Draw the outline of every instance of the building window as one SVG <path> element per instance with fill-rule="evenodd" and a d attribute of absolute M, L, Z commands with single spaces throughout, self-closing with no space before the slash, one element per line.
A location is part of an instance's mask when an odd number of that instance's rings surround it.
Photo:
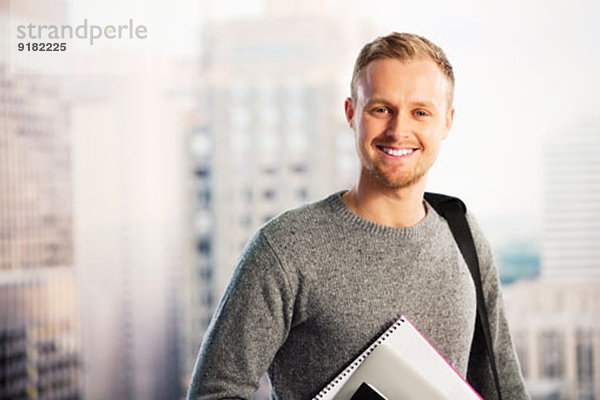
<path fill-rule="evenodd" d="M 276 191 L 273 189 L 266 189 L 263 193 L 263 195 L 264 199 L 268 200 L 272 200 L 275 199 L 276 195 Z"/>
<path fill-rule="evenodd" d="M 564 337 L 561 332 L 551 331 L 541 332 L 539 344 L 540 348 L 540 368 L 543 378 L 552 379 L 558 379 L 563 377 L 564 373 L 565 358 L 564 355 Z"/>
<path fill-rule="evenodd" d="M 206 212 L 198 212 L 194 217 L 194 224 L 195 232 L 205 235 L 210 233 L 212 226 L 212 221 L 209 214 Z"/>
<path fill-rule="evenodd" d="M 300 200 L 307 200 L 308 198 L 308 189 L 305 187 L 301 187 L 297 189 L 296 193 L 296 197 Z"/>
<path fill-rule="evenodd" d="M 577 371 L 577 375 L 579 390 L 579 399 L 594 399 L 594 362 L 593 339 L 593 332 L 589 331 L 579 330 L 576 335 Z"/>
<path fill-rule="evenodd" d="M 289 166 L 291 170 L 291 171 L 296 174 L 303 174 L 307 172 L 307 164 L 303 162 L 297 162 Z"/>
<path fill-rule="evenodd" d="M 199 274 L 203 281 L 210 281 L 212 278 L 213 274 L 213 270 L 211 266 L 207 265 L 205 265 L 199 269 Z"/>
<path fill-rule="evenodd" d="M 211 308 L 214 302 L 214 296 L 212 292 L 210 291 L 206 291 L 201 296 L 203 304 L 209 308 Z"/>
<path fill-rule="evenodd" d="M 244 187 L 241 192 L 241 197 L 246 204 L 247 205 L 251 204 L 253 199 L 253 193 L 252 188 L 248 187 Z"/>
<path fill-rule="evenodd" d="M 191 150 L 193 155 L 198 156 L 204 156 L 210 153 L 212 149 L 212 145 L 211 140 L 207 132 L 203 130 L 199 130 L 194 132 L 191 138 Z"/>
<path fill-rule="evenodd" d="M 209 238 L 201 238 L 198 242 L 197 247 L 198 251 L 203 254 L 210 254 L 211 248 L 211 243 Z"/>
<path fill-rule="evenodd" d="M 210 175 L 210 171 L 207 165 L 200 165 L 196 167 L 195 171 L 195 175 L 200 178 L 206 178 Z"/>
<path fill-rule="evenodd" d="M 278 170 L 277 166 L 273 164 L 269 164 L 262 167 L 262 173 L 267 175 L 272 176 L 276 175 Z"/>
<path fill-rule="evenodd" d="M 198 190 L 197 194 L 198 206 L 203 208 L 207 208 L 210 204 L 211 196 L 211 192 L 206 188 L 202 188 Z"/>

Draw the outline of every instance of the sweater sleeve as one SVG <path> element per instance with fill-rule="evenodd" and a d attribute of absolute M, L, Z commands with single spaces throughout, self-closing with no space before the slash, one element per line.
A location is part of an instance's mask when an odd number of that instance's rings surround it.
<path fill-rule="evenodd" d="M 524 399 L 529 399 L 525 386 L 505 315 L 498 273 L 490 246 L 473 216 L 467 213 L 467 218 L 474 238 L 482 276 L 484 294 L 492 339 L 503 399 L 517 400 Z M 473 344 L 472 355 L 468 373 L 469 377 L 478 388 L 483 398 L 488 400 L 497 398 L 492 372 L 488 362 L 484 341 L 476 339 Z"/>
<path fill-rule="evenodd" d="M 258 388 L 260 378 L 266 371 L 279 348 L 285 340 L 291 324 L 293 306 L 292 291 L 288 278 L 263 233 L 259 231 L 247 245 L 236 266 L 233 276 L 217 309 L 205 336 L 197 359 L 188 393 L 188 399 L 250 399 Z"/>

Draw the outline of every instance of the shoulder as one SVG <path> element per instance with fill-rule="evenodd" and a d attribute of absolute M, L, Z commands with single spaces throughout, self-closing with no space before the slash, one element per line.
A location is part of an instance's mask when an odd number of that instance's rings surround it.
<path fill-rule="evenodd" d="M 468 205 L 464 201 L 457 197 L 443 194 L 433 193 L 426 193 L 425 198 L 427 201 L 437 213 L 437 208 L 441 206 L 439 205 L 448 201 L 458 201 L 465 213 L 468 224 L 476 244 L 483 246 L 489 246 L 489 245 L 477 220 L 473 213 L 470 210 Z"/>
<path fill-rule="evenodd" d="M 346 232 L 340 221 L 339 213 L 336 209 L 336 201 L 339 202 L 340 191 L 317 201 L 306 204 L 283 212 L 264 224 L 249 243 L 248 249 L 253 250 L 258 243 L 258 251 L 268 251 L 277 261 L 284 270 L 291 273 L 296 273 L 300 269 L 305 270 L 307 266 L 324 254 L 331 252 L 333 247 Z"/>
<path fill-rule="evenodd" d="M 490 245 L 485 235 L 483 230 L 476 217 L 472 212 L 467 209 L 466 214 L 467 221 L 473 236 L 475 243 L 480 245 L 489 247 Z"/>
<path fill-rule="evenodd" d="M 491 247 L 476 217 L 470 209 L 469 204 L 466 204 L 464 201 L 457 197 L 434 193 L 428 193 L 425 198 L 432 206 L 436 210 L 436 206 L 432 204 L 436 202 L 439 204 L 449 200 L 458 200 L 463 208 L 465 212 L 466 219 L 474 241 L 480 263 L 488 263 L 493 259 Z"/>
<path fill-rule="evenodd" d="M 491 244 L 486 237 L 480 224 L 472 211 L 469 209 L 469 204 L 462 203 L 465 204 L 465 215 L 475 246 L 477 257 L 479 264 L 480 270 L 484 284 L 484 290 L 488 293 L 497 293 L 499 282 L 499 273 Z"/>
<path fill-rule="evenodd" d="M 492 251 L 492 247 L 485 234 L 482 228 L 474 214 L 467 209 L 466 213 L 466 217 L 469 227 L 471 231 L 478 255 L 480 259 L 480 262 L 485 261 L 481 258 L 491 259 L 493 258 Z"/>
<path fill-rule="evenodd" d="M 261 227 L 260 232 L 270 241 L 275 241 L 290 237 L 312 235 L 329 227 L 335 214 L 332 205 L 341 192 L 336 192 L 324 198 L 286 211 L 276 216 Z"/>
<path fill-rule="evenodd" d="M 482 275 L 486 281 L 492 279 L 499 280 L 499 272 L 497 269 L 496 262 L 491 244 L 486 237 L 483 230 L 475 216 L 467 209 L 466 216 L 474 241 Z"/>
<path fill-rule="evenodd" d="M 335 212 L 331 210 L 330 204 L 333 194 L 324 199 L 297 207 L 283 212 L 267 222 L 255 233 L 246 246 L 240 258 L 240 265 L 247 269 L 252 269 L 256 273 L 262 276 L 283 276 L 284 286 L 290 289 L 290 293 L 295 293 L 302 285 L 306 286 L 313 278 L 312 260 L 318 259 L 330 242 L 325 238 L 330 237 L 333 216 Z M 255 267 L 260 264 L 260 268 Z"/>

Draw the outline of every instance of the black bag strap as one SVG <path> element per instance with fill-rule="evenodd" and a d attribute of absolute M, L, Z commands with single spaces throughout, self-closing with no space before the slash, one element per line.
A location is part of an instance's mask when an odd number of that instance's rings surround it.
<path fill-rule="evenodd" d="M 477 300 L 477 316 L 482 331 L 483 331 L 488 358 L 490 363 L 498 398 L 498 400 L 502 399 L 499 380 L 493 348 L 487 311 L 485 304 L 479 263 L 473 238 L 466 217 L 466 206 L 459 198 L 439 194 L 426 192 L 424 197 L 430 205 L 442 216 L 446 219 L 456 242 L 464 259 L 468 266 L 475 284 Z"/>

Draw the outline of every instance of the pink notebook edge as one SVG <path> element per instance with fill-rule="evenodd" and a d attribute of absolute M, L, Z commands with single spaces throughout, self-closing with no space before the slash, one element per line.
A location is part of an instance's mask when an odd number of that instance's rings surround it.
<path fill-rule="evenodd" d="M 472 391 L 480 400 L 484 400 L 466 380 L 461 374 L 457 372 L 455 368 L 446 360 L 444 356 L 439 353 L 439 352 L 420 331 L 416 327 L 405 315 L 401 315 L 400 319 L 404 319 L 425 341 L 436 354 L 448 365 L 451 369 Z"/>

